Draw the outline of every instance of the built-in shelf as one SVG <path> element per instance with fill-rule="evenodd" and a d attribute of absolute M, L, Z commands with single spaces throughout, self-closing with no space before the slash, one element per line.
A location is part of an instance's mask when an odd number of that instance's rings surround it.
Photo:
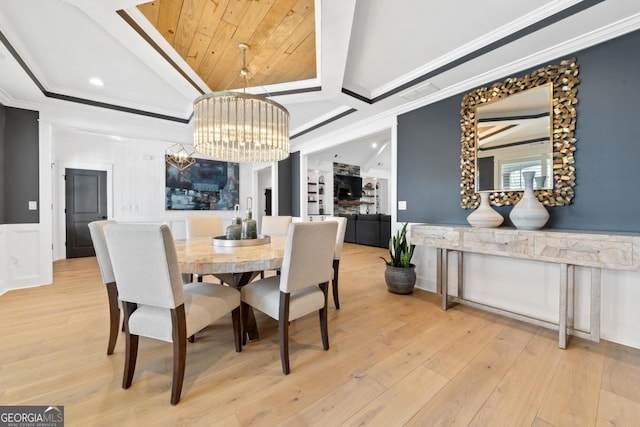
<path fill-rule="evenodd" d="M 324 179 L 325 173 L 314 170 L 309 170 L 307 185 L 307 214 L 309 217 L 316 216 L 316 217 L 326 215 L 325 208 L 325 201 L 326 195 Z"/>

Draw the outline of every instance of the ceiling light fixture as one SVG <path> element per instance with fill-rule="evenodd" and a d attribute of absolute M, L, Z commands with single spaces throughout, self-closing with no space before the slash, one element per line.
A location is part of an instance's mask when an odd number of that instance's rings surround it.
<path fill-rule="evenodd" d="M 194 150 L 186 147 L 183 144 L 177 143 L 169 147 L 165 152 L 165 159 L 166 163 L 175 167 L 180 173 L 189 167 L 195 162 L 195 158 L 192 156 L 196 153 Z"/>
<path fill-rule="evenodd" d="M 92 85 L 101 87 L 104 86 L 104 82 L 100 79 L 96 77 L 92 77 L 94 78 L 90 78 L 89 81 Z"/>
<path fill-rule="evenodd" d="M 249 45 L 241 42 L 238 46 L 242 53 L 242 67 L 240 74 L 243 78 L 244 85 L 243 92 L 224 91 L 211 93 L 200 96 L 194 102 L 194 146 L 196 151 L 219 160 L 234 162 L 268 162 L 286 159 L 290 155 L 289 126 L 289 112 L 281 105 L 264 97 L 246 93 L 248 69 L 246 63 L 246 55 Z"/>

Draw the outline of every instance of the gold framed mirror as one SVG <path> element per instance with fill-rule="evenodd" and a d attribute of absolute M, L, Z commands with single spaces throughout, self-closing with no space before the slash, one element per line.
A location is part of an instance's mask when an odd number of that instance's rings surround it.
<path fill-rule="evenodd" d="M 521 77 L 507 79 L 490 87 L 481 87 L 465 95 L 461 107 L 461 207 L 465 209 L 476 208 L 480 203 L 479 191 L 490 192 L 491 204 L 499 206 L 516 204 L 522 194 L 519 178 L 521 171 L 537 169 L 539 178 L 535 191 L 538 198 L 545 206 L 562 206 L 570 203 L 574 195 L 575 170 L 574 166 L 576 111 L 574 106 L 577 102 L 578 68 L 574 57 L 536 70 Z M 517 128 L 523 129 L 537 122 L 536 129 L 518 135 Z"/>

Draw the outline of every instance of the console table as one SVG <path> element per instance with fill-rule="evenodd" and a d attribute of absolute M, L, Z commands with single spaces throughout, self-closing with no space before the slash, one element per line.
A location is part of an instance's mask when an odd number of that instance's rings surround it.
<path fill-rule="evenodd" d="M 599 342 L 600 335 L 601 269 L 624 270 L 640 270 L 640 233 L 622 233 L 618 234 L 556 230 L 543 230 L 529 231 L 510 228 L 475 228 L 467 226 L 416 224 L 411 227 L 411 244 L 437 248 L 437 260 L 436 275 L 437 291 L 442 297 L 442 309 L 446 310 L 457 303 L 468 305 L 538 325 L 559 330 L 559 348 L 566 348 L 568 335 L 573 335 Z M 463 252 L 483 254 L 539 261 L 560 264 L 559 320 L 557 324 L 465 299 L 463 291 Z M 590 332 L 575 330 L 573 322 L 574 308 L 574 266 L 591 267 L 591 291 Z M 448 253 L 457 253 L 458 269 L 457 296 L 448 295 Z"/>

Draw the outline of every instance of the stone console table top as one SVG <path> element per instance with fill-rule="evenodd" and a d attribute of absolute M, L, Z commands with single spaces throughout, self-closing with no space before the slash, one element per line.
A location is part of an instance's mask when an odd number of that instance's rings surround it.
<path fill-rule="evenodd" d="M 618 270 L 640 270 L 640 233 L 623 233 L 544 229 L 540 230 L 520 230 L 508 227 L 490 228 L 477 228 L 461 225 L 414 224 L 411 228 L 411 243 L 421 245 L 446 249 L 558 263 Z"/>

